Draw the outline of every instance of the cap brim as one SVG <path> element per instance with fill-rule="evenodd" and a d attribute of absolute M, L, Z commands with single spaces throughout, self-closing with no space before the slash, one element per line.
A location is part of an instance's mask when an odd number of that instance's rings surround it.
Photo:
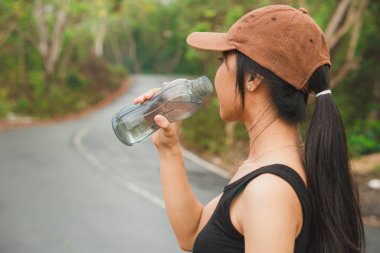
<path fill-rule="evenodd" d="M 188 36 L 186 40 L 189 45 L 195 48 L 212 51 L 226 51 L 236 49 L 233 45 L 229 44 L 229 41 L 226 33 L 203 32 L 202 32 L 193 32 Z"/>

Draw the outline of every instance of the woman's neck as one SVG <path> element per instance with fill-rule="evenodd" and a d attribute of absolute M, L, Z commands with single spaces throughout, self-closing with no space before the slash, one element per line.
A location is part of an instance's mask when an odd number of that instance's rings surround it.
<path fill-rule="evenodd" d="M 252 124 L 246 123 L 246 127 L 249 134 L 250 142 L 250 147 L 248 159 L 251 160 L 258 160 L 267 156 L 275 155 L 274 153 L 286 152 L 286 149 L 293 150 L 297 150 L 302 144 L 302 138 L 300 134 L 298 125 L 292 125 L 286 122 L 277 116 L 273 114 L 266 114 L 266 116 L 257 123 L 252 126 Z"/>

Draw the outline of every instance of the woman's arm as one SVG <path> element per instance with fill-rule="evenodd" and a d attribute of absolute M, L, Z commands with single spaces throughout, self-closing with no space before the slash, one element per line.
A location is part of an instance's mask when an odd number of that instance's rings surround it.
<path fill-rule="evenodd" d="M 192 192 L 190 184 L 188 180 L 183 158 L 180 147 L 178 138 L 178 134 L 180 127 L 180 122 L 171 123 L 164 117 L 159 115 L 154 118 L 156 124 L 161 128 L 152 135 L 152 140 L 156 147 L 159 155 L 160 165 L 160 172 L 163 192 L 166 209 L 171 225 L 174 231 L 180 246 L 183 250 L 191 251 L 196 236 L 199 230 L 199 226 L 203 211 L 203 207 Z M 134 103 L 141 103 L 153 97 L 159 89 L 154 89 L 147 92 L 138 98 L 134 100 Z"/>
<path fill-rule="evenodd" d="M 302 222 L 302 208 L 297 196 L 292 187 L 282 179 L 272 174 L 263 174 L 248 184 L 241 197 L 241 205 L 239 218 L 245 239 L 245 253 L 290 253 L 294 252 L 294 247 L 295 239 L 299 232 Z"/>
<path fill-rule="evenodd" d="M 189 183 L 184 165 L 183 159 L 179 145 L 175 145 L 170 149 L 158 149 L 160 161 L 160 172 L 162 183 L 163 194 L 167 213 L 172 227 L 182 250 L 191 251 L 196 237 L 203 209 L 202 205 L 196 198 L 192 191 Z"/>

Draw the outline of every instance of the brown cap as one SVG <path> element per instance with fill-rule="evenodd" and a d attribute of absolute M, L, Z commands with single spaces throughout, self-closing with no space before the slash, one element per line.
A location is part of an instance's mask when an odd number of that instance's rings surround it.
<path fill-rule="evenodd" d="M 289 83 L 297 89 L 301 89 L 305 90 L 307 81 L 315 70 L 322 65 L 327 64 L 331 65 L 329 51 L 326 40 L 322 31 L 312 18 L 307 15 L 307 10 L 303 8 L 297 9 L 284 5 L 272 5 L 251 11 L 243 16 L 234 24 L 230 28 L 227 33 L 195 32 L 190 34 L 187 38 L 187 43 L 196 48 L 213 51 L 226 51 L 235 49 L 243 53 L 262 66 L 268 69 L 281 78 Z"/>

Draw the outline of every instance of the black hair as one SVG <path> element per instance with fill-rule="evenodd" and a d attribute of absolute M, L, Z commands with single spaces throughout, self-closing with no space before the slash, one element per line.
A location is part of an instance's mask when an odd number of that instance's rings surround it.
<path fill-rule="evenodd" d="M 357 186 L 353 179 L 350 168 L 345 131 L 338 109 L 330 94 L 316 97 L 315 107 L 307 134 L 305 148 L 305 169 L 312 208 L 313 220 L 312 242 L 309 252 L 318 253 L 339 253 L 364 252 L 365 246 L 364 230 L 361 216 Z M 278 112 L 279 117 L 290 123 L 296 124 L 305 120 L 308 94 L 295 88 L 239 51 L 238 50 L 224 52 L 224 58 L 229 54 L 236 54 L 236 87 L 241 97 L 243 109 L 245 105 L 245 74 L 259 74 L 264 77 L 269 87 L 272 99 Z M 308 81 L 308 87 L 315 93 L 330 89 L 329 66 L 323 65 L 316 69 Z"/>

